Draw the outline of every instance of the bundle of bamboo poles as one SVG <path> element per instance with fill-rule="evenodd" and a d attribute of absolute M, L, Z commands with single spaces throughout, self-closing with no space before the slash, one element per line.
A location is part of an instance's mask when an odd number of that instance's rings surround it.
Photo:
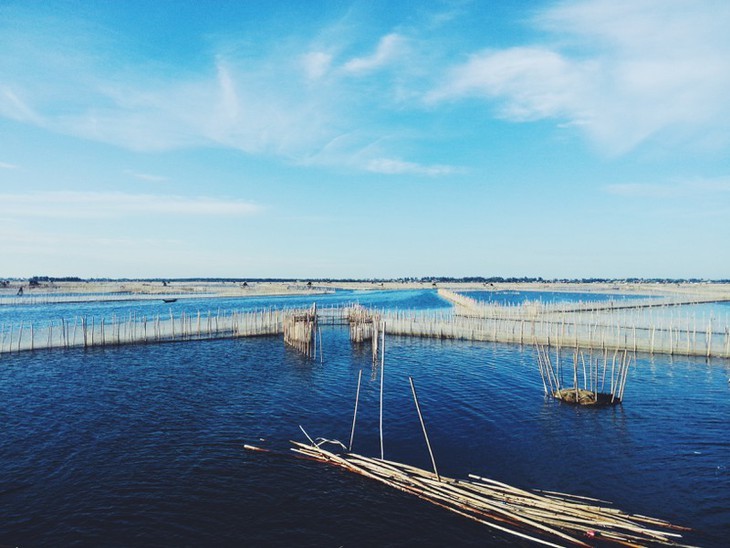
<path fill-rule="evenodd" d="M 360 343 L 373 338 L 373 326 L 376 316 L 371 310 L 367 309 L 360 305 L 355 305 L 347 309 L 347 316 L 349 324 L 351 342 Z"/>
<path fill-rule="evenodd" d="M 453 479 L 417 467 L 382 459 L 368 457 L 351 452 L 337 453 L 322 448 L 327 443 L 345 446 L 339 442 L 319 438 L 316 442 L 308 436 L 310 444 L 293 441 L 291 450 L 303 457 L 332 465 L 380 482 L 388 486 L 414 495 L 438 506 L 481 523 L 501 532 L 548 546 L 574 545 L 588 547 L 595 541 L 630 546 L 662 545 L 687 546 L 677 543 L 681 536 L 679 532 L 690 530 L 661 519 L 627 513 L 611 506 L 606 501 L 558 492 L 520 489 L 485 477 L 470 475 L 468 480 Z M 246 450 L 268 452 L 256 446 L 245 445 Z"/>
<path fill-rule="evenodd" d="M 582 405 L 609 405 L 622 403 L 629 370 L 633 356 L 626 351 L 614 351 L 609 372 L 608 367 L 608 351 L 602 352 L 603 362 L 602 369 L 600 362 L 601 355 L 594 359 L 592 352 L 588 355 L 588 366 L 583 352 L 578 347 L 573 350 L 572 386 L 566 387 L 563 381 L 563 368 L 560 362 L 560 348 L 556 349 L 556 362 L 554 366 L 549 351 L 543 346 L 535 343 L 538 359 L 538 366 L 543 384 L 545 394 L 567 403 Z M 582 369 L 583 387 L 580 386 L 580 375 L 579 358 Z M 608 385 L 606 387 L 606 378 L 609 374 Z"/>
<path fill-rule="evenodd" d="M 307 357 L 311 358 L 316 357 L 317 351 L 316 343 L 317 329 L 317 311 L 315 302 L 310 309 L 303 311 L 290 311 L 285 314 L 283 325 L 284 331 L 284 343 L 296 349 Z"/>

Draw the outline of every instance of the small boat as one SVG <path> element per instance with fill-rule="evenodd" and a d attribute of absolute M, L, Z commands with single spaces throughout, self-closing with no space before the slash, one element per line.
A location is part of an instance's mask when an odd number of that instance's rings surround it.
<path fill-rule="evenodd" d="M 179 299 L 175 298 L 166 298 L 162 300 L 164 301 L 162 302 L 167 303 L 173 303 L 177 301 Z"/>

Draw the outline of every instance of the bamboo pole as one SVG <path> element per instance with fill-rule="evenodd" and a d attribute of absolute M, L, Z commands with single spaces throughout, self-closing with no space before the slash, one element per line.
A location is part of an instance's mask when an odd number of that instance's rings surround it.
<path fill-rule="evenodd" d="M 380 382 L 379 405 L 379 422 L 380 444 L 381 459 L 385 458 L 384 457 L 383 432 L 383 399 L 384 377 L 384 362 L 385 340 L 385 323 L 384 320 L 381 324 L 381 367 Z"/>
<path fill-rule="evenodd" d="M 545 395 L 548 395 L 548 390 L 545 379 L 545 372 L 543 371 L 544 367 L 543 364 L 543 360 L 540 349 L 536 341 L 535 343 L 538 359 L 538 364 Z"/>
<path fill-rule="evenodd" d="M 320 360 L 320 364 L 324 363 L 323 362 L 323 352 L 322 339 L 321 328 L 317 327 L 317 330 L 319 334 L 319 340 Z"/>
<path fill-rule="evenodd" d="M 411 376 L 409 376 L 409 380 L 416 408 L 423 432 L 426 443 L 430 456 L 433 467 L 434 473 L 438 481 L 441 481 L 437 468 L 435 460 L 421 411 L 415 387 L 413 380 Z"/>
<path fill-rule="evenodd" d="M 361 385 L 362 369 L 359 370 L 358 379 L 355 403 L 353 417 L 350 440 L 348 447 L 348 451 L 351 452 L 354 438 L 355 427 L 358 408 L 360 388 Z"/>

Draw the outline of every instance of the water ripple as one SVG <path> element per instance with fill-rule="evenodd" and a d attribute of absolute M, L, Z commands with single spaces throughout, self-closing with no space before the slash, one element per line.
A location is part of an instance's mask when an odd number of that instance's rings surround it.
<path fill-rule="evenodd" d="M 379 455 L 378 416 L 379 379 L 367 351 L 352 350 L 345 330 L 327 328 L 323 335 L 325 362 L 307 361 L 274 338 L 209 341 L 165 345 L 31 353 L 2 357 L 0 364 L 0 424 L 4 425 L 0 443 L 0 545 L 27 546 L 297 545 L 304 546 L 476 546 L 513 544 L 513 540 L 387 488 L 315 463 L 242 451 L 243 443 L 254 442 L 287 452 L 289 439 L 301 440 L 300 423 L 311 435 L 349 439 L 358 369 L 364 372 L 354 449 Z M 727 364 L 675 358 L 639 360 L 630 377 L 624 405 L 608 409 L 575 408 L 544 398 L 532 348 L 394 337 L 388 341 L 385 370 L 385 457 L 427 467 L 431 466 L 406 378 L 413 377 L 441 473 L 449 475 L 483 474 L 520 486 L 567 491 L 611 500 L 626 510 L 671 519 L 700 530 L 688 540 L 707 546 L 722 546 L 730 532 L 730 395 Z"/>

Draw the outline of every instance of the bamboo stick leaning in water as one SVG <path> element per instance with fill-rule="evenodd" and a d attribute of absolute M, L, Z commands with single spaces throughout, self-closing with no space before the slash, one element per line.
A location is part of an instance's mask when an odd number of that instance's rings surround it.
<path fill-rule="evenodd" d="M 357 415 L 359 399 L 360 387 L 361 385 L 362 369 L 359 370 L 358 379 L 355 403 L 351 433 L 348 449 L 351 453 L 354 437 L 355 427 Z"/>
<path fill-rule="evenodd" d="M 433 453 L 421 411 L 414 383 L 412 377 L 409 376 L 409 380 L 416 408 L 423 432 L 433 467 L 434 473 L 440 482 L 440 478 Z"/>

